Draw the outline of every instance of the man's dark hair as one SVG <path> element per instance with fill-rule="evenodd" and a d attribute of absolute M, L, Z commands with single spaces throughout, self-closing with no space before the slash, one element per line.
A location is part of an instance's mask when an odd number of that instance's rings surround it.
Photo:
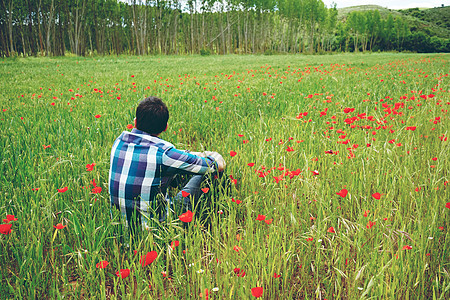
<path fill-rule="evenodd" d="M 166 129 L 169 116 L 169 112 L 167 107 L 162 100 L 156 97 L 151 96 L 142 100 L 139 104 L 136 110 L 136 128 L 147 133 L 155 135 L 159 134 Z"/>

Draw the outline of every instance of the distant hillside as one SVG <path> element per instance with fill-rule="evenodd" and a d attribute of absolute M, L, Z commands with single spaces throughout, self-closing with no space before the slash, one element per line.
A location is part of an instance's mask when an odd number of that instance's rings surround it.
<path fill-rule="evenodd" d="M 450 6 L 446 6 L 444 7 L 439 7 L 428 9 L 422 10 L 418 8 L 414 8 L 402 10 L 399 10 L 402 14 L 411 16 L 423 21 L 433 24 L 437 26 L 445 28 L 450 31 Z"/>
<path fill-rule="evenodd" d="M 381 17 L 386 18 L 389 13 L 391 13 L 394 17 L 402 15 L 402 14 L 395 10 L 393 10 L 377 5 L 361 5 L 357 6 L 353 6 L 349 7 L 341 8 L 338 9 L 338 18 L 339 20 L 346 19 L 346 18 L 351 12 L 355 11 L 359 11 L 378 10 L 380 13 Z"/>
<path fill-rule="evenodd" d="M 450 39 L 450 6 L 441 7 L 426 9 L 415 8 L 402 10 L 394 10 L 376 5 L 361 5 L 359 6 L 355 6 L 338 9 L 338 19 L 342 21 L 346 19 L 349 14 L 354 11 L 359 11 L 378 10 L 382 18 L 386 18 L 390 13 L 394 18 L 401 17 L 407 21 L 411 32 L 422 32 L 429 36 L 436 36 L 442 38 Z"/>

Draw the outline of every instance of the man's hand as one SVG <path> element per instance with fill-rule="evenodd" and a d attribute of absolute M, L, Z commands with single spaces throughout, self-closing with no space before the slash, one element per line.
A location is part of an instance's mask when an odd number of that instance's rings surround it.
<path fill-rule="evenodd" d="M 224 171 L 224 170 L 226 166 L 225 160 L 223 158 L 219 153 L 215 152 L 208 151 L 204 151 L 204 153 L 206 156 L 210 156 L 213 157 L 218 165 L 218 170 L 216 170 L 220 172 Z"/>
<path fill-rule="evenodd" d="M 190 154 L 193 154 L 202 157 L 207 158 L 205 157 L 209 156 L 213 157 L 216 162 L 218 166 L 218 171 L 220 172 L 224 171 L 226 164 L 223 158 L 219 153 L 210 151 L 206 151 L 202 152 L 190 152 Z"/>

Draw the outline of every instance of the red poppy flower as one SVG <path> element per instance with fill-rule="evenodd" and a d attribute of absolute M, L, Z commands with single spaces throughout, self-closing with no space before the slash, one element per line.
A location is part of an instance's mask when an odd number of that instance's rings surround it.
<path fill-rule="evenodd" d="M 252 167 L 256 164 L 252 163 L 248 163 L 247 165 L 251 167 Z"/>
<path fill-rule="evenodd" d="M 273 277 L 276 278 L 282 277 L 281 276 L 281 274 L 278 274 L 274 272 L 274 273 Z"/>
<path fill-rule="evenodd" d="M 157 253 L 156 251 L 153 251 L 149 252 L 144 256 L 141 257 L 139 263 L 144 267 L 151 264 L 157 257 Z"/>
<path fill-rule="evenodd" d="M 366 226 L 366 228 L 370 229 L 372 227 L 375 225 L 375 222 L 369 221 Z"/>
<path fill-rule="evenodd" d="M 86 164 L 86 171 L 93 171 L 93 169 L 96 164 L 94 163 L 90 164 Z"/>
<path fill-rule="evenodd" d="M 239 268 L 234 268 L 233 270 L 236 275 L 236 276 L 241 277 L 245 277 L 246 274 L 245 271 L 244 271 Z"/>
<path fill-rule="evenodd" d="M 171 248 L 174 249 L 174 248 L 179 246 L 179 241 L 172 241 L 171 244 Z"/>
<path fill-rule="evenodd" d="M 208 193 L 209 189 L 210 188 L 205 187 L 207 188 L 203 188 L 201 189 L 203 193 Z"/>
<path fill-rule="evenodd" d="M 91 192 L 95 194 L 100 193 L 101 193 L 102 189 L 102 188 L 97 186 L 93 188 Z"/>
<path fill-rule="evenodd" d="M 447 203 L 446 203 L 445 207 L 450 209 L 450 202 L 449 202 Z"/>
<path fill-rule="evenodd" d="M 99 114 L 95 115 L 95 118 L 100 118 L 101 116 L 102 115 Z"/>
<path fill-rule="evenodd" d="M 233 157 L 238 154 L 236 153 L 238 152 L 236 152 L 232 150 L 231 152 L 230 150 L 230 156 Z"/>
<path fill-rule="evenodd" d="M 127 127 L 127 129 L 132 129 L 134 126 L 132 124 L 128 124 Z"/>
<path fill-rule="evenodd" d="M 108 266 L 109 262 L 107 261 L 102 261 L 96 264 L 96 266 L 97 268 L 102 269 L 106 268 Z"/>
<path fill-rule="evenodd" d="M 289 152 L 291 152 L 295 150 L 291 147 L 287 147 L 286 151 Z"/>
<path fill-rule="evenodd" d="M 12 224 L 0 224 L 0 233 L 6 235 L 12 232 L 11 231 Z"/>
<path fill-rule="evenodd" d="M 61 189 L 57 189 L 57 190 L 59 193 L 63 193 L 67 191 L 68 189 L 68 187 L 65 187 Z"/>
<path fill-rule="evenodd" d="M 52 226 L 57 229 L 62 229 L 66 227 L 68 225 L 63 225 L 60 223 L 59 222 L 56 226 Z"/>
<path fill-rule="evenodd" d="M 331 233 L 335 233 L 335 229 L 333 227 L 329 227 L 327 231 L 327 232 Z"/>
<path fill-rule="evenodd" d="M 313 237 L 308 237 L 310 238 L 306 238 L 307 241 L 313 241 Z"/>
<path fill-rule="evenodd" d="M 189 210 L 188 211 L 179 216 L 179 218 L 182 222 L 187 223 L 192 221 L 193 216 L 193 212 Z"/>
<path fill-rule="evenodd" d="M 268 219 L 263 221 L 265 222 L 265 223 L 269 225 L 273 222 L 273 219 Z"/>
<path fill-rule="evenodd" d="M 232 198 L 232 202 L 236 202 L 234 203 L 239 204 L 243 201 L 236 199 Z"/>
<path fill-rule="evenodd" d="M 233 248 L 234 251 L 238 252 L 242 250 L 243 250 L 243 248 L 239 246 L 235 245 Z"/>
<path fill-rule="evenodd" d="M 120 269 L 120 271 L 117 271 L 116 274 L 117 276 L 122 278 L 123 279 L 124 279 L 130 275 L 130 270 L 128 269 Z"/>
<path fill-rule="evenodd" d="M 355 108 L 345 108 L 344 111 L 344 113 L 349 113 L 355 111 Z"/>
<path fill-rule="evenodd" d="M 406 246 L 403 246 L 402 250 L 411 250 L 412 248 L 412 246 L 408 245 L 404 245 Z"/>
<path fill-rule="evenodd" d="M 11 221 L 17 221 L 18 219 L 13 215 L 8 214 L 6 218 L 8 221 L 8 222 Z"/>
<path fill-rule="evenodd" d="M 185 191 L 181 191 L 182 197 L 187 197 L 191 194 Z"/>
<path fill-rule="evenodd" d="M 378 200 L 381 198 L 381 194 L 377 192 L 377 193 L 372 194 L 372 197 Z"/>
<path fill-rule="evenodd" d="M 253 297 L 258 298 L 262 296 L 263 292 L 263 287 L 255 287 L 251 289 L 252 296 L 255 296 Z"/>
<path fill-rule="evenodd" d="M 51 147 L 50 143 L 49 145 L 43 145 L 43 147 L 44 149 L 51 148 Z"/>
<path fill-rule="evenodd" d="M 261 221 L 265 220 L 266 216 L 264 215 L 262 215 L 258 214 L 258 217 L 256 219 L 257 221 Z"/>
<path fill-rule="evenodd" d="M 406 127 L 406 131 L 407 130 L 415 131 L 416 130 L 416 126 L 409 126 L 411 127 Z"/>
<path fill-rule="evenodd" d="M 348 193 L 347 189 L 342 189 L 341 191 L 336 193 L 338 195 L 342 197 L 342 198 L 346 197 Z"/>
<path fill-rule="evenodd" d="M 433 161 L 437 161 L 437 157 L 433 157 L 432 159 Z"/>

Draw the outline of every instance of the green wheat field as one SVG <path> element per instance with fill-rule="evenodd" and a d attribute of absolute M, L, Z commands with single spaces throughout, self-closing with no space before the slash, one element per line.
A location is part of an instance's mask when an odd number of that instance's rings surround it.
<path fill-rule="evenodd" d="M 0 299 L 196 299 L 305 299 L 450 299 L 450 157 L 449 152 L 450 54 L 341 54 L 322 56 L 295 55 L 275 56 L 128 56 L 0 59 L 0 175 Z M 141 99 L 149 95 L 157 96 L 167 103 L 170 112 L 169 129 L 160 136 L 180 149 L 217 151 L 225 157 L 228 189 L 208 189 L 195 205 L 193 221 L 184 224 L 175 213 L 164 224 L 153 220 L 151 231 L 142 233 L 138 243 L 130 244 L 118 213 L 109 207 L 108 180 L 110 152 L 113 141 L 122 131 L 131 130 L 136 106 Z"/>

